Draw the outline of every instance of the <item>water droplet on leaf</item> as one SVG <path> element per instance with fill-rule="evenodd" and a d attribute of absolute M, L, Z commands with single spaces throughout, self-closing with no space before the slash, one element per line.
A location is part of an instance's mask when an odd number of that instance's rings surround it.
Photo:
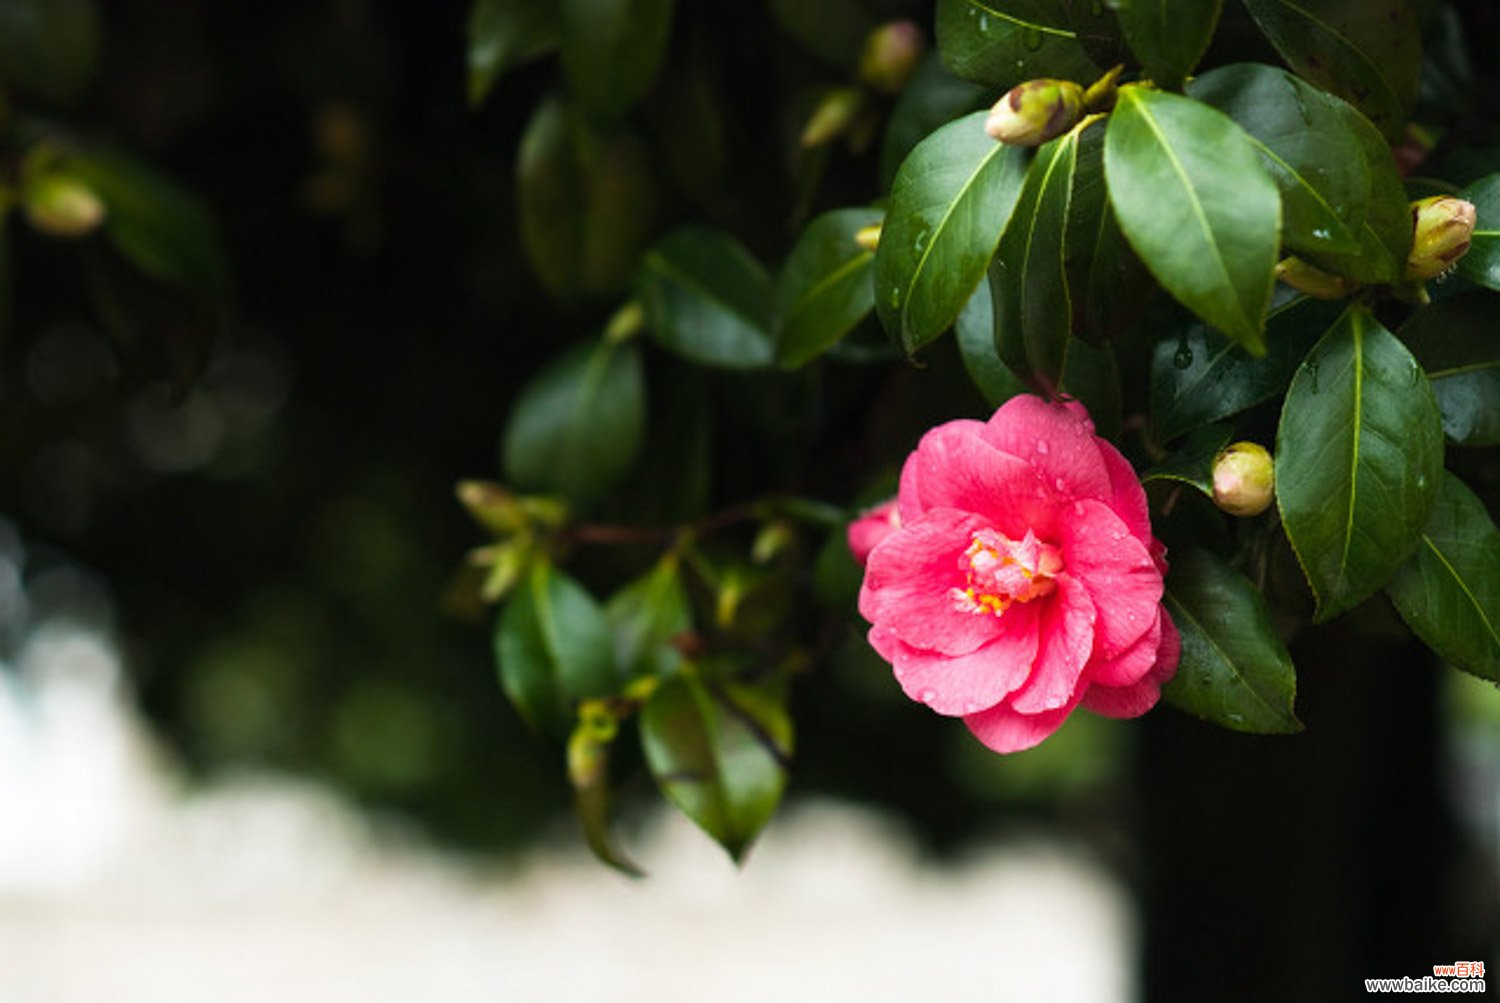
<path fill-rule="evenodd" d="M 1022 37 L 1023 44 L 1029 49 L 1035 51 L 1041 47 L 1043 40 L 1043 35 L 1039 28 L 1031 27 L 1024 31 Z"/>
<path fill-rule="evenodd" d="M 1191 366 L 1194 360 L 1194 354 L 1185 337 L 1179 341 L 1179 344 L 1173 357 L 1174 366 L 1179 370 L 1186 369 Z"/>

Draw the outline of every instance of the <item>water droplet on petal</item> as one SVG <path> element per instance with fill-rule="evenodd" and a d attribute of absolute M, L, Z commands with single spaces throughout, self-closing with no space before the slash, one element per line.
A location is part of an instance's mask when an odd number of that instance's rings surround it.
<path fill-rule="evenodd" d="M 1060 477 L 1055 480 L 1054 484 L 1057 491 L 1061 492 L 1065 492 L 1067 488 L 1066 481 Z"/>
<path fill-rule="evenodd" d="M 1050 450 L 1050 446 L 1048 442 L 1044 440 L 1038 440 L 1034 447 L 1036 452 L 1041 455 L 1047 455 Z"/>
<path fill-rule="evenodd" d="M 924 703 L 930 703 L 937 698 L 937 692 L 933 689 L 928 688 L 921 691 L 919 695 L 920 701 Z"/>

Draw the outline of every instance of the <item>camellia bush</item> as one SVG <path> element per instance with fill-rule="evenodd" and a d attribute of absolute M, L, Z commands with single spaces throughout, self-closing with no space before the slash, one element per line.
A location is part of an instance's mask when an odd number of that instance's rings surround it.
<path fill-rule="evenodd" d="M 1287 643 L 1332 621 L 1390 631 L 1388 611 L 1452 667 L 1500 682 L 1500 536 L 1491 517 L 1500 412 L 1500 152 L 1454 125 L 1494 110 L 1469 88 L 1468 26 L 1457 6 L 1412 0 L 941 1 L 920 16 L 882 21 L 884 4 L 769 2 L 780 32 L 823 76 L 786 89 L 780 121 L 759 124 L 767 172 L 788 168 L 798 181 L 778 220 L 738 218 L 719 196 L 734 115 L 711 87 L 714 49 L 672 0 L 477 0 L 469 23 L 471 99 L 484 103 L 509 69 L 555 76 L 555 88 L 531 111 L 515 170 L 518 223 L 531 268 L 580 326 L 516 399 L 500 439 L 500 479 L 461 483 L 458 496 L 493 539 L 470 555 L 474 588 L 496 606 L 494 651 L 503 692 L 539 731 L 560 743 L 590 846 L 607 862 L 630 870 L 608 826 L 623 743 L 665 796 L 738 859 L 770 819 L 796 763 L 792 695 L 854 625 L 893 671 L 887 682 L 1001 754 L 1036 746 L 1077 714 L 1186 713 L 1243 733 L 1298 732 L 1297 673 Z M 930 360 L 955 348 L 985 408 L 909 431 L 890 377 L 920 384 Z M 856 203 L 827 205 L 823 193 L 856 177 Z M 807 444 L 833 441 L 841 461 L 819 469 Z"/>

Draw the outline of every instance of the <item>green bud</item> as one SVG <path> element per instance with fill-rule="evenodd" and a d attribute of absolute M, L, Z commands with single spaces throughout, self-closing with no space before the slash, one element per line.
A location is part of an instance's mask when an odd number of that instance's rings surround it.
<path fill-rule="evenodd" d="M 1274 463 L 1268 451 L 1257 443 L 1241 441 L 1226 447 L 1215 458 L 1212 474 L 1214 503 L 1222 510 L 1236 516 L 1253 516 L 1265 511 L 1271 504 L 1274 497 Z"/>
<path fill-rule="evenodd" d="M 507 597 L 519 581 L 529 562 L 533 549 L 529 538 L 523 538 L 509 542 L 477 549 L 470 554 L 470 562 L 488 569 L 480 590 L 480 598 L 487 603 L 497 602 Z"/>
<path fill-rule="evenodd" d="M 986 132 L 997 141 L 1011 145 L 1031 147 L 1039 146 L 1065 133 L 1079 121 L 1083 113 L 1083 89 L 1075 82 L 1043 78 L 1029 81 L 1017 86 L 999 99 L 992 108 L 985 124 Z"/>
<path fill-rule="evenodd" d="M 1451 196 L 1442 195 L 1430 197 L 1412 203 L 1414 230 L 1413 246 L 1405 268 L 1404 278 L 1420 281 L 1437 277 L 1450 269 L 1468 250 L 1476 222 L 1476 212 L 1473 203 Z"/>
<path fill-rule="evenodd" d="M 882 224 L 877 223 L 861 228 L 854 236 L 855 243 L 863 250 L 872 253 L 877 250 L 882 229 Z"/>
<path fill-rule="evenodd" d="M 922 29 L 911 20 L 889 22 L 873 31 L 866 38 L 859 62 L 858 75 L 860 80 L 875 90 L 889 94 L 899 93 L 904 87 L 919 63 L 925 47 Z"/>
<path fill-rule="evenodd" d="M 468 480 L 457 483 L 455 493 L 460 502 L 479 525 L 499 537 L 504 537 L 518 532 L 527 527 L 528 519 L 520 500 L 500 485 L 492 482 Z"/>
<path fill-rule="evenodd" d="M 64 174 L 53 173 L 32 178 L 25 183 L 21 195 L 21 206 L 30 224 L 41 233 L 57 238 L 79 238 L 94 232 L 102 223 L 107 213 L 105 204 L 95 191 L 82 181 Z"/>
<path fill-rule="evenodd" d="M 645 325 L 645 313 L 640 303 L 632 300 L 620 307 L 607 322 L 604 333 L 605 340 L 612 344 L 619 344 L 630 340 L 642 331 Z"/>
<path fill-rule="evenodd" d="M 751 552 L 752 560 L 758 564 L 766 564 L 796 542 L 795 530 L 788 520 L 776 520 L 766 524 L 757 535 L 753 543 Z"/>
<path fill-rule="evenodd" d="M 806 123 L 800 138 L 801 147 L 810 149 L 830 142 L 849 132 L 863 108 L 865 101 L 865 92 L 857 87 L 840 87 L 830 89 L 823 94 Z"/>
<path fill-rule="evenodd" d="M 1351 279 L 1326 272 L 1294 256 L 1290 256 L 1277 263 L 1274 270 L 1276 279 L 1291 287 L 1316 299 L 1329 300 L 1338 300 L 1346 297 L 1359 288 L 1359 284 Z"/>

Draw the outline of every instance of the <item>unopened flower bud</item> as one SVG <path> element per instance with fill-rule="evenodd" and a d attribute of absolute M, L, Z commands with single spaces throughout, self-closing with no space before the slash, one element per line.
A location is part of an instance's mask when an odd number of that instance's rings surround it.
<path fill-rule="evenodd" d="M 1473 203 L 1451 196 L 1434 196 L 1412 203 L 1415 236 L 1403 277 L 1419 281 L 1434 278 L 1449 270 L 1468 250 L 1477 219 Z"/>
<path fill-rule="evenodd" d="M 1337 300 L 1347 297 L 1359 287 L 1358 283 L 1345 277 L 1326 272 L 1294 256 L 1290 256 L 1277 263 L 1274 272 L 1277 280 L 1313 298 L 1325 300 Z"/>
<path fill-rule="evenodd" d="M 456 497 L 477 523 L 498 537 L 505 537 L 524 529 L 529 522 L 520 500 L 499 484 L 474 480 L 458 482 L 455 489 Z"/>
<path fill-rule="evenodd" d="M 917 66 L 924 49 L 923 32 L 917 24 L 907 19 L 888 23 L 872 31 L 866 38 L 859 62 L 858 73 L 860 80 L 874 89 L 889 94 L 900 93 Z"/>
<path fill-rule="evenodd" d="M 855 233 L 854 238 L 856 245 L 865 251 L 872 253 L 877 250 L 882 230 L 882 224 L 877 223 L 862 228 Z"/>
<path fill-rule="evenodd" d="M 865 92 L 855 87 L 840 87 L 830 89 L 822 96 L 805 125 L 800 138 L 801 145 L 805 148 L 817 147 L 836 139 L 850 130 L 864 106 Z"/>
<path fill-rule="evenodd" d="M 1265 448 L 1253 442 L 1238 442 L 1227 447 L 1218 454 L 1214 461 L 1212 474 L 1214 503 L 1222 510 L 1236 516 L 1255 516 L 1266 510 L 1272 502 L 1274 495 L 1274 464 L 1271 456 Z"/>
<path fill-rule="evenodd" d="M 1005 144 L 1032 147 L 1039 146 L 1065 133 L 1077 123 L 1083 114 L 1083 89 L 1073 81 L 1045 79 L 1030 80 L 1014 88 L 998 100 L 991 110 L 985 124 L 986 133 Z"/>
<path fill-rule="evenodd" d="M 106 206 L 97 193 L 82 181 L 64 174 L 49 174 L 27 180 L 21 194 L 22 208 L 30 224 L 41 233 L 58 238 L 78 238 L 88 235 L 98 228 L 106 216 Z"/>

